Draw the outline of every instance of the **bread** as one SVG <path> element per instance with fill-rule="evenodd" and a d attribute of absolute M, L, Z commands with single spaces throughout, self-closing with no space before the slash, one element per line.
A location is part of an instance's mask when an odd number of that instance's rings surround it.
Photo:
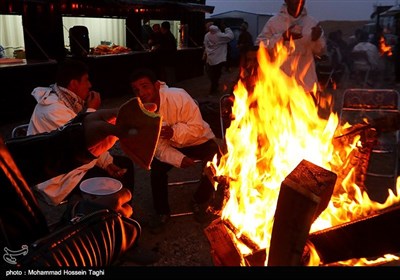
<path fill-rule="evenodd" d="M 137 133 L 133 135 L 129 135 L 125 137 L 120 137 L 120 144 L 122 149 L 134 162 L 144 169 L 149 170 L 155 153 L 161 129 L 162 117 L 158 114 L 147 110 L 139 98 L 136 97 L 131 99 L 122 105 L 119 110 L 116 121 L 116 125 L 122 129 L 129 132 L 133 129 L 137 130 Z"/>

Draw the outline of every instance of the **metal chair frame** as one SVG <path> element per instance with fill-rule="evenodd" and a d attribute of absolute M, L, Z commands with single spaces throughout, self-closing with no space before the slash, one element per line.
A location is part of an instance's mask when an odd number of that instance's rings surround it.
<path fill-rule="evenodd" d="M 399 113 L 400 105 L 400 98 L 399 94 L 396 90 L 388 89 L 347 89 L 343 95 L 343 105 L 340 117 L 342 126 L 346 122 L 353 124 L 358 123 L 365 118 L 372 119 L 391 115 Z M 370 182 L 379 181 L 379 186 L 371 185 L 371 183 L 367 184 L 367 188 L 387 187 L 395 189 L 398 173 L 400 137 L 398 129 L 397 131 L 382 133 L 378 138 L 378 143 L 372 148 L 370 163 L 372 158 L 377 159 L 377 167 L 370 166 L 365 174 Z M 383 158 L 386 160 L 394 160 L 394 165 L 391 169 L 387 169 L 380 170 L 381 163 Z M 383 186 L 387 182 L 392 186 Z"/>
<path fill-rule="evenodd" d="M 15 127 L 13 129 L 11 133 L 11 137 L 13 138 L 17 137 L 26 136 L 27 134 L 27 130 L 29 125 L 27 122 L 26 124 L 22 124 Z"/>
<path fill-rule="evenodd" d="M 323 90 L 327 89 L 329 85 L 337 84 L 336 86 L 344 80 L 349 71 L 347 65 L 343 62 L 342 55 L 339 48 L 335 47 L 332 52 L 326 55 L 317 58 L 316 62 L 317 74 L 320 80 L 321 79 L 327 80 L 321 86 Z M 339 80 L 335 80 L 335 75 L 338 74 L 343 76 Z M 333 59 L 337 56 L 337 60 Z"/>
<path fill-rule="evenodd" d="M 220 123 L 222 139 L 225 140 L 225 133 L 227 128 L 226 123 L 230 123 L 232 119 L 232 107 L 233 103 L 229 104 L 233 101 L 231 100 L 232 96 L 231 94 L 225 94 L 220 97 L 219 105 L 220 111 Z"/>
<path fill-rule="evenodd" d="M 200 182 L 202 180 L 200 179 L 191 179 L 187 180 L 184 180 L 172 182 L 169 182 L 168 185 L 170 187 L 177 187 L 190 184 L 195 184 Z M 195 214 L 191 211 L 188 212 L 176 213 L 169 215 L 172 217 L 176 217 L 183 216 L 191 215 Z M 195 99 L 193 99 L 195 103 L 199 106 L 199 102 Z M 200 162 L 202 161 L 197 161 Z"/>

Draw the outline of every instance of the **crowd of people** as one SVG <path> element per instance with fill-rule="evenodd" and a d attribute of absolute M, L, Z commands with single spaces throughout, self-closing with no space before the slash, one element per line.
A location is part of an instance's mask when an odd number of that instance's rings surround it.
<path fill-rule="evenodd" d="M 343 38 L 343 33 L 341 29 L 334 30 L 326 34 L 317 20 L 309 14 L 305 6 L 306 0 L 290 1 L 285 1 L 277 14 L 268 20 L 260 33 L 254 40 L 248 30 L 248 23 L 244 21 L 240 27 L 240 34 L 236 46 L 240 53 L 239 66 L 247 72 L 246 65 L 246 54 L 251 50 L 257 50 L 260 46 L 261 42 L 271 55 L 274 52 L 276 45 L 282 43 L 287 47 L 293 42 L 295 47 L 290 50 L 288 59 L 280 66 L 287 75 L 296 77 L 297 82 L 308 92 L 312 94 L 316 101 L 320 92 L 326 90 L 328 86 L 335 88 L 353 83 L 355 87 L 379 88 L 394 77 L 393 82 L 399 84 L 399 43 L 391 48 L 390 52 L 383 52 L 382 48 L 383 32 L 378 32 L 372 36 L 361 29 L 357 29 L 352 37 L 348 39 Z M 217 63 L 207 59 L 207 54 L 221 53 L 222 58 L 218 61 L 221 69 L 229 63 L 229 47 L 232 40 L 229 36 L 229 29 L 225 32 L 225 26 L 220 26 L 223 21 L 215 18 L 215 22 L 207 22 L 206 33 L 204 40 L 206 70 L 211 82 L 210 95 L 218 94 L 218 81 L 219 73 Z M 361 51 L 365 52 L 368 60 L 367 62 L 371 68 L 368 83 L 364 84 L 358 84 L 359 76 L 365 74 L 360 72 L 358 67 L 359 61 L 354 62 L 357 56 L 352 53 Z M 210 33 L 220 34 L 224 39 L 219 39 L 218 49 L 214 42 L 213 47 L 219 52 L 209 48 L 209 41 Z M 296 60 L 296 66 L 292 65 Z"/>

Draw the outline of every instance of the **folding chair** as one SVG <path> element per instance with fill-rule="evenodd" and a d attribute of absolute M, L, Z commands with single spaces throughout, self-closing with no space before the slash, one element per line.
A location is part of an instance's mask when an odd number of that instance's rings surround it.
<path fill-rule="evenodd" d="M 386 132 L 381 132 L 378 136 L 377 142 L 372 148 L 365 176 L 364 184 L 371 199 L 382 203 L 386 200 L 389 188 L 395 191 L 398 173 L 399 155 L 399 130 L 389 130 Z M 369 121 L 387 117 L 395 117 L 399 112 L 400 101 L 399 94 L 396 90 L 388 89 L 349 89 L 344 92 L 343 99 L 343 105 L 341 113 L 341 126 L 348 122 L 352 125 L 362 123 L 365 118 Z"/>
<path fill-rule="evenodd" d="M 171 187 L 180 187 L 185 185 L 189 185 L 198 183 L 201 181 L 200 178 L 188 178 L 190 179 L 185 179 L 177 181 L 172 181 L 168 183 L 168 186 Z M 183 212 L 175 213 L 171 214 L 171 217 L 175 217 L 191 215 L 194 213 L 191 211 L 187 211 L 189 212 Z M 183 177 L 186 175 L 187 171 L 186 169 L 184 170 L 176 170 L 176 171 L 178 174 L 178 176 L 182 176 Z M 195 99 L 193 99 L 197 105 L 198 106 L 199 106 L 199 102 Z M 195 163 L 201 163 L 201 161 L 199 161 Z M 180 174 L 178 173 L 182 173 L 185 172 L 185 175 L 184 174 Z"/>
<path fill-rule="evenodd" d="M 200 182 L 200 179 L 189 179 L 187 180 L 183 180 L 179 181 L 171 182 L 168 183 L 168 186 L 181 186 L 187 184 L 192 184 Z M 199 106 L 199 102 L 195 99 L 193 99 L 195 103 L 196 103 L 198 107 Z M 199 162 L 201 162 L 200 160 Z"/>

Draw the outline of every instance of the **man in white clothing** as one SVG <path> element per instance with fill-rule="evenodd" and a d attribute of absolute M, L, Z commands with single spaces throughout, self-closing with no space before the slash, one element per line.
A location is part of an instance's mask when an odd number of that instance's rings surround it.
<path fill-rule="evenodd" d="M 227 60 L 227 53 L 228 43 L 234 39 L 234 35 L 232 31 L 229 27 L 224 27 L 223 33 L 217 25 L 212 24 L 209 27 L 207 32 L 204 37 L 204 45 L 206 57 L 206 70 L 211 83 L 209 95 L 218 95 L 219 82 L 222 72 L 222 68 L 224 64 Z"/>
<path fill-rule="evenodd" d="M 33 90 L 32 94 L 38 103 L 36 105 L 30 120 L 27 134 L 30 135 L 51 131 L 65 124 L 76 116 L 81 112 L 92 112 L 99 108 L 101 101 L 99 93 L 94 91 L 90 91 L 91 85 L 88 74 L 88 68 L 84 63 L 74 60 L 67 60 L 59 66 L 56 78 L 56 83 L 47 87 L 38 87 Z M 55 206 L 67 198 L 83 179 L 99 176 L 109 176 L 121 180 L 126 188 L 133 190 L 134 174 L 133 163 L 126 157 L 112 157 L 109 152 L 105 152 L 100 157 L 65 174 L 60 175 L 35 186 L 38 191 L 43 194 L 47 203 Z"/>
<path fill-rule="evenodd" d="M 180 88 L 168 87 L 164 82 L 157 80 L 155 75 L 150 69 L 138 69 L 131 74 L 130 84 L 134 94 L 141 99 L 142 103 L 153 103 L 157 105 L 158 112 L 162 117 L 164 125 L 161 130 L 160 137 L 156 150 L 155 156 L 151 165 L 151 183 L 153 198 L 153 202 L 155 210 L 158 215 L 151 225 L 153 233 L 157 233 L 164 228 L 170 216 L 170 209 L 168 201 L 168 172 L 172 167 L 185 168 L 194 165 L 197 160 L 202 160 L 204 167 L 207 161 L 211 161 L 216 154 L 219 154 L 219 148 L 215 141 L 215 136 L 210 127 L 202 118 L 199 107 L 193 99 L 184 89 Z M 205 212 L 211 197 L 214 191 L 214 188 L 209 179 L 203 174 L 199 187 L 193 196 L 193 210 L 198 221 L 207 217 Z"/>
<path fill-rule="evenodd" d="M 361 77 L 358 75 L 364 72 L 371 67 L 369 77 L 367 82 L 370 86 L 375 87 L 379 87 L 382 78 L 382 74 L 384 71 L 384 62 L 382 58 L 376 45 L 370 42 L 369 41 L 369 34 L 363 31 L 360 36 L 360 42 L 355 45 L 352 50 L 353 56 L 353 69 L 352 69 L 355 74 L 355 77 L 358 81 Z M 365 53 L 367 57 L 360 59 L 354 54 L 360 52 Z"/>
<path fill-rule="evenodd" d="M 378 71 L 383 70 L 383 63 L 380 56 L 378 48 L 375 45 L 368 41 L 369 37 L 368 33 L 364 32 L 363 31 L 360 37 L 360 42 L 353 47 L 352 52 L 362 51 L 366 52 L 368 58 L 368 62 L 372 65 L 373 70 Z"/>
<path fill-rule="evenodd" d="M 299 85 L 303 87 L 305 91 L 312 93 L 316 85 L 318 88 L 318 80 L 315 67 L 314 56 L 323 54 L 326 50 L 326 41 L 321 27 L 316 19 L 308 15 L 305 6 L 305 0 L 285 0 L 278 14 L 270 18 L 265 25 L 263 29 L 256 39 L 256 45 L 260 45 L 261 41 L 271 54 L 279 42 L 289 50 L 287 59 L 282 63 L 281 68 L 288 76 L 295 77 Z M 289 48 L 292 41 L 294 44 L 294 48 Z"/>

